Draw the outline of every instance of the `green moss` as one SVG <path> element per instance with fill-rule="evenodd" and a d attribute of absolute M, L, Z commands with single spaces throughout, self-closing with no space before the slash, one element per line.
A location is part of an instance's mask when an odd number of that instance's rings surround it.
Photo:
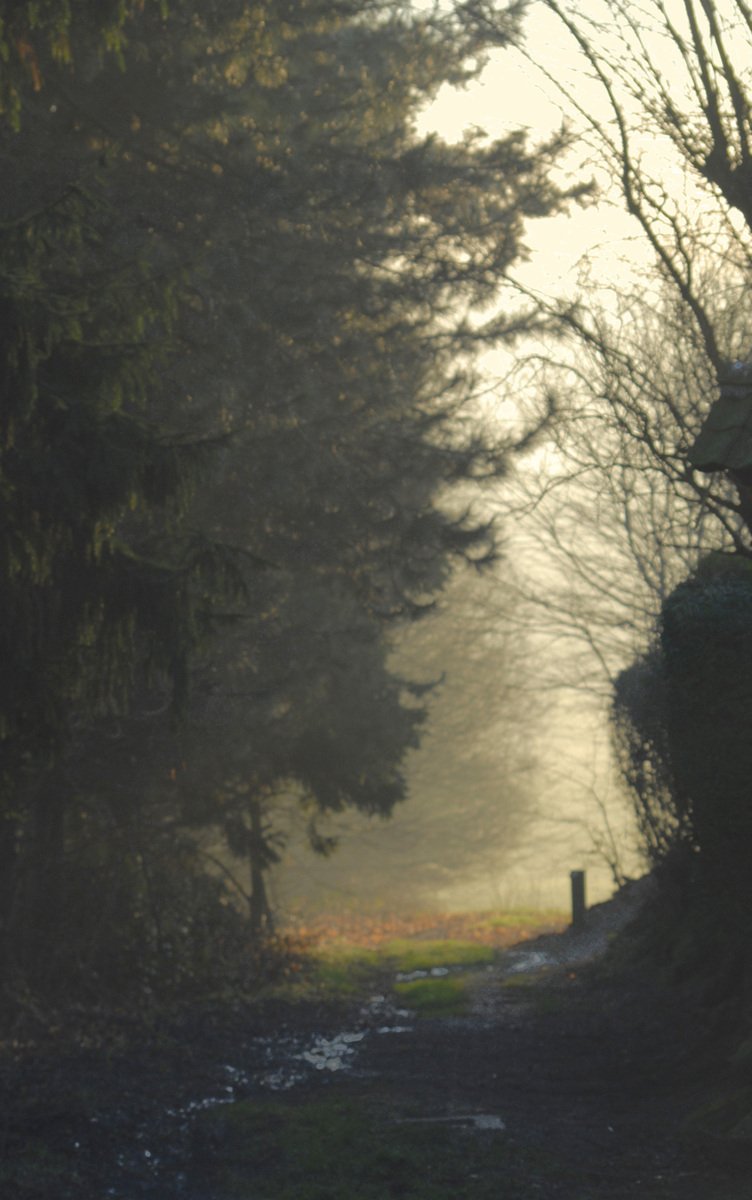
<path fill-rule="evenodd" d="M 247 1101 L 202 1115 L 196 1167 L 215 1191 L 238 1200 L 389 1200 L 394 1196 L 407 1200 L 494 1200 L 507 1195 L 523 1200 L 540 1195 L 540 1180 L 548 1176 L 548 1164 L 542 1156 L 531 1165 L 501 1132 L 480 1133 L 444 1122 L 434 1124 L 402 1096 L 368 1095 L 349 1089 L 343 1094 L 263 1102 Z"/>
<path fill-rule="evenodd" d="M 491 929 L 511 929 L 540 930 L 545 927 L 553 927 L 557 928 L 567 925 L 570 919 L 569 915 L 562 910 L 552 909 L 543 910 L 527 908 L 509 910 L 492 916 L 488 919 L 488 924 Z"/>
<path fill-rule="evenodd" d="M 351 995 L 371 986 L 378 977 L 383 984 L 385 977 L 422 969 L 428 970 L 438 966 L 459 966 L 472 967 L 490 964 L 497 957 L 494 948 L 480 943 L 448 939 L 426 940 L 395 939 L 376 948 L 367 948 L 346 942 L 330 944 L 316 951 L 313 978 L 315 985 L 335 995 Z"/>
<path fill-rule="evenodd" d="M 382 960 L 376 951 L 348 944 L 336 944 L 317 951 L 314 960 L 313 982 L 316 986 L 322 988 L 328 993 L 339 995 L 350 995 L 367 987 L 382 967 Z"/>
<path fill-rule="evenodd" d="M 397 972 L 407 972 L 418 969 L 428 969 L 439 966 L 477 966 L 489 964 L 495 960 L 497 954 L 494 947 L 481 943 L 451 939 L 442 939 L 419 941 L 404 939 L 396 939 L 385 944 L 381 952 Z"/>
<path fill-rule="evenodd" d="M 456 977 L 430 978 L 395 983 L 394 992 L 401 1001 L 421 1016 L 439 1016 L 460 1015 L 467 1005 L 467 988 L 464 980 Z"/>
<path fill-rule="evenodd" d="M 550 973 L 551 967 L 543 967 L 536 970 L 527 971 L 514 974 L 504 978 L 501 982 L 501 987 L 505 990 L 509 990 L 517 992 L 523 992 L 532 991 L 537 985 L 540 980 Z"/>

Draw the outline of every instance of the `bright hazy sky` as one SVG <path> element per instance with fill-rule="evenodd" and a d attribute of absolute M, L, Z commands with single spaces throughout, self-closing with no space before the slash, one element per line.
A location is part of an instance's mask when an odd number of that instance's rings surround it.
<path fill-rule="evenodd" d="M 533 142 L 543 140 L 562 125 L 563 114 L 555 87 L 528 61 L 521 49 L 494 49 L 481 76 L 461 91 L 445 85 L 424 113 L 418 129 L 424 133 L 435 131 L 448 141 L 459 140 L 465 131 L 476 126 L 493 139 L 512 129 L 528 128 Z M 622 210 L 618 195 L 609 203 L 605 196 L 597 207 L 573 208 L 571 214 L 528 223 L 525 241 L 531 252 L 531 260 L 518 272 L 527 285 L 556 295 L 575 286 L 577 265 L 584 254 L 596 248 L 605 270 L 622 271 L 621 263 L 641 258 L 636 230 Z M 532 7 L 523 25 L 525 40 L 535 50 L 536 58 L 560 79 L 577 79 L 579 64 L 572 40 L 555 17 L 540 5 Z M 590 179 L 592 167 L 580 167 L 578 158 L 584 157 L 584 150 L 573 150 L 568 165 L 571 179 Z M 603 104 L 602 92 L 580 78 L 575 87 L 579 98 L 587 92 L 591 103 Z"/>

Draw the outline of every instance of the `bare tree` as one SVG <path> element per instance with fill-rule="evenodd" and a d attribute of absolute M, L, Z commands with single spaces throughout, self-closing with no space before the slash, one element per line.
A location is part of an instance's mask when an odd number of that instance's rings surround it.
<path fill-rule="evenodd" d="M 594 692 L 600 699 L 601 720 L 616 683 L 624 690 L 631 664 L 637 670 L 651 644 L 663 600 L 712 552 L 725 550 L 750 555 L 749 535 L 732 480 L 693 472 L 687 456 L 732 361 L 749 361 L 752 345 L 749 281 L 752 264 L 752 10 L 741 0 L 654 0 L 597 2 L 584 11 L 572 0 L 545 0 L 546 7 L 575 50 L 572 72 L 539 61 L 534 45 L 527 50 L 582 133 L 582 152 L 598 178 L 606 203 L 621 203 L 653 264 L 605 282 L 594 259 L 584 273 L 579 301 L 568 308 L 558 306 L 565 342 L 537 346 L 517 371 L 533 393 L 557 396 L 560 418 L 547 453 L 519 480 L 520 556 L 538 563 L 524 592 L 522 614 L 548 644 L 572 649 L 541 660 L 557 664 L 550 681 Z M 642 849 L 651 861 L 682 831 L 678 819 L 664 825 L 666 786 L 652 779 L 635 810 Z M 636 729 L 631 770 L 645 749 L 641 729 Z M 474 9 L 479 20 L 493 19 L 480 5 Z"/>
<path fill-rule="evenodd" d="M 593 261 L 582 278 L 579 301 L 566 307 L 549 301 L 569 337 L 552 350 L 550 342 L 536 348 L 517 370 L 516 394 L 524 378 L 535 394 L 556 395 L 560 418 L 549 451 L 521 476 L 519 510 L 527 516 L 519 553 L 539 563 L 527 592 L 540 634 L 583 648 L 567 666 L 578 684 L 606 693 L 619 671 L 646 645 L 662 600 L 708 550 L 730 547 L 749 554 L 749 542 L 735 490 L 723 476 L 714 478 L 692 471 L 686 458 L 730 361 L 748 358 L 752 345 L 748 282 L 752 261 L 752 9 L 742 0 L 602 0 L 583 8 L 573 0 L 543 0 L 554 25 L 555 59 L 547 65 L 538 42 L 529 41 L 526 52 L 581 133 L 581 154 L 595 172 L 605 204 L 620 201 L 654 264 L 609 281 L 599 274 L 603 260 Z M 469 7 L 479 24 L 494 25 L 493 7 L 480 0 Z M 563 31 L 572 56 L 561 55 Z"/>
<path fill-rule="evenodd" d="M 746 271 L 752 262 L 748 233 L 752 226 L 752 122 L 752 9 L 742 0 L 639 0 L 598 0 L 585 11 L 572 0 L 545 0 L 545 6 L 565 29 L 579 55 L 573 82 L 537 58 L 536 47 L 528 47 L 528 57 L 546 76 L 568 116 L 581 127 L 597 174 L 618 184 L 624 205 L 653 251 L 658 266 L 695 323 L 708 358 L 716 371 L 723 370 L 725 355 L 714 321 L 714 300 L 701 287 L 703 250 L 720 265 L 725 260 Z M 474 10 L 480 22 L 493 22 L 493 17 L 480 4 Z"/>
<path fill-rule="evenodd" d="M 563 318 L 573 338 L 556 354 L 542 347 L 517 368 L 534 390 L 556 393 L 559 414 L 546 453 L 539 455 L 532 470 L 523 464 L 515 485 L 518 510 L 517 558 L 535 566 L 523 591 L 525 619 L 543 635 L 581 647 L 574 664 L 575 684 L 603 693 L 649 638 L 663 600 L 708 551 L 732 548 L 746 550 L 748 540 L 735 490 L 723 476 L 710 477 L 691 470 L 686 458 L 716 391 L 715 374 L 697 327 L 688 318 L 686 308 L 665 286 L 654 295 L 626 294 L 607 310 L 592 297 L 590 310 L 570 311 Z M 752 323 L 742 296 L 734 309 L 714 316 L 715 337 L 729 357 L 739 352 Z M 570 654 L 565 669 L 574 670 Z"/>

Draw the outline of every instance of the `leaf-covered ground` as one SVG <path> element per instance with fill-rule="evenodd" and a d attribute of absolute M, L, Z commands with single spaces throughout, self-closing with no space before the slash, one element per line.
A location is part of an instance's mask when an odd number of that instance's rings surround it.
<path fill-rule="evenodd" d="M 557 911 L 519 909 L 506 912 L 388 914 L 368 915 L 351 912 L 320 914 L 313 918 L 301 918 L 291 921 L 290 928 L 314 944 L 326 946 L 332 943 L 350 943 L 355 945 L 378 947 L 389 941 L 402 938 L 419 939 L 445 938 L 476 942 L 501 948 L 505 948 L 546 932 L 561 930 L 567 925 L 566 915 Z"/>

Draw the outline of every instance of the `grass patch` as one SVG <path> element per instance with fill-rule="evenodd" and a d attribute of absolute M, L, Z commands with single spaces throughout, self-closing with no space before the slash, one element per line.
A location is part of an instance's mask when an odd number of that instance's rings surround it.
<path fill-rule="evenodd" d="M 346 996 L 355 994 L 372 986 L 377 979 L 383 984 L 385 977 L 416 970 L 458 966 L 477 967 L 493 963 L 498 952 L 490 945 L 455 939 L 416 940 L 394 939 L 377 947 L 369 948 L 346 942 L 333 942 L 315 950 L 313 956 L 314 965 L 313 978 L 315 985 L 334 995 Z"/>
<path fill-rule="evenodd" d="M 545 1159 L 522 1163 L 520 1151 L 510 1145 L 502 1132 L 479 1133 L 447 1124 L 412 1120 L 406 1099 L 347 1091 L 344 1095 L 259 1102 L 245 1101 L 201 1116 L 193 1165 L 206 1179 L 211 1190 L 235 1200 L 392 1200 L 451 1200 L 472 1195 L 473 1200 L 496 1200 L 504 1194 L 519 1200 L 540 1196 L 540 1180 L 550 1174 Z"/>
<path fill-rule="evenodd" d="M 395 939 L 384 944 L 382 952 L 395 971 L 406 972 L 418 969 L 430 969 L 434 967 L 469 966 L 478 966 L 490 964 L 498 957 L 494 947 L 486 944 L 455 939 L 440 939 L 420 941 L 412 941 L 408 939 Z"/>
<path fill-rule="evenodd" d="M 460 1015 L 465 1009 L 467 1002 L 467 990 L 465 981 L 461 978 L 456 977 L 430 978 L 395 983 L 394 991 L 398 999 L 421 1016 L 447 1016 Z"/>
<path fill-rule="evenodd" d="M 488 927 L 495 930 L 508 929 L 527 931 L 542 931 L 547 928 L 559 929 L 567 926 L 571 918 L 567 913 L 561 910 L 551 909 L 544 910 L 525 908 L 508 910 L 488 917 Z"/>
<path fill-rule="evenodd" d="M 313 953 L 313 979 L 314 985 L 332 995 L 347 996 L 357 993 L 368 988 L 376 976 L 384 970 L 383 957 L 375 950 L 370 950 L 360 946 L 345 944 L 332 944 Z"/>
<path fill-rule="evenodd" d="M 64 1188 L 77 1180 L 77 1173 L 69 1155 L 65 1155 L 50 1148 L 40 1141 L 30 1141 L 18 1152 L 9 1154 L 6 1161 L 0 1162 L 0 1194 L 20 1200 L 34 1200 L 38 1197 L 53 1194 L 53 1189 Z"/>

